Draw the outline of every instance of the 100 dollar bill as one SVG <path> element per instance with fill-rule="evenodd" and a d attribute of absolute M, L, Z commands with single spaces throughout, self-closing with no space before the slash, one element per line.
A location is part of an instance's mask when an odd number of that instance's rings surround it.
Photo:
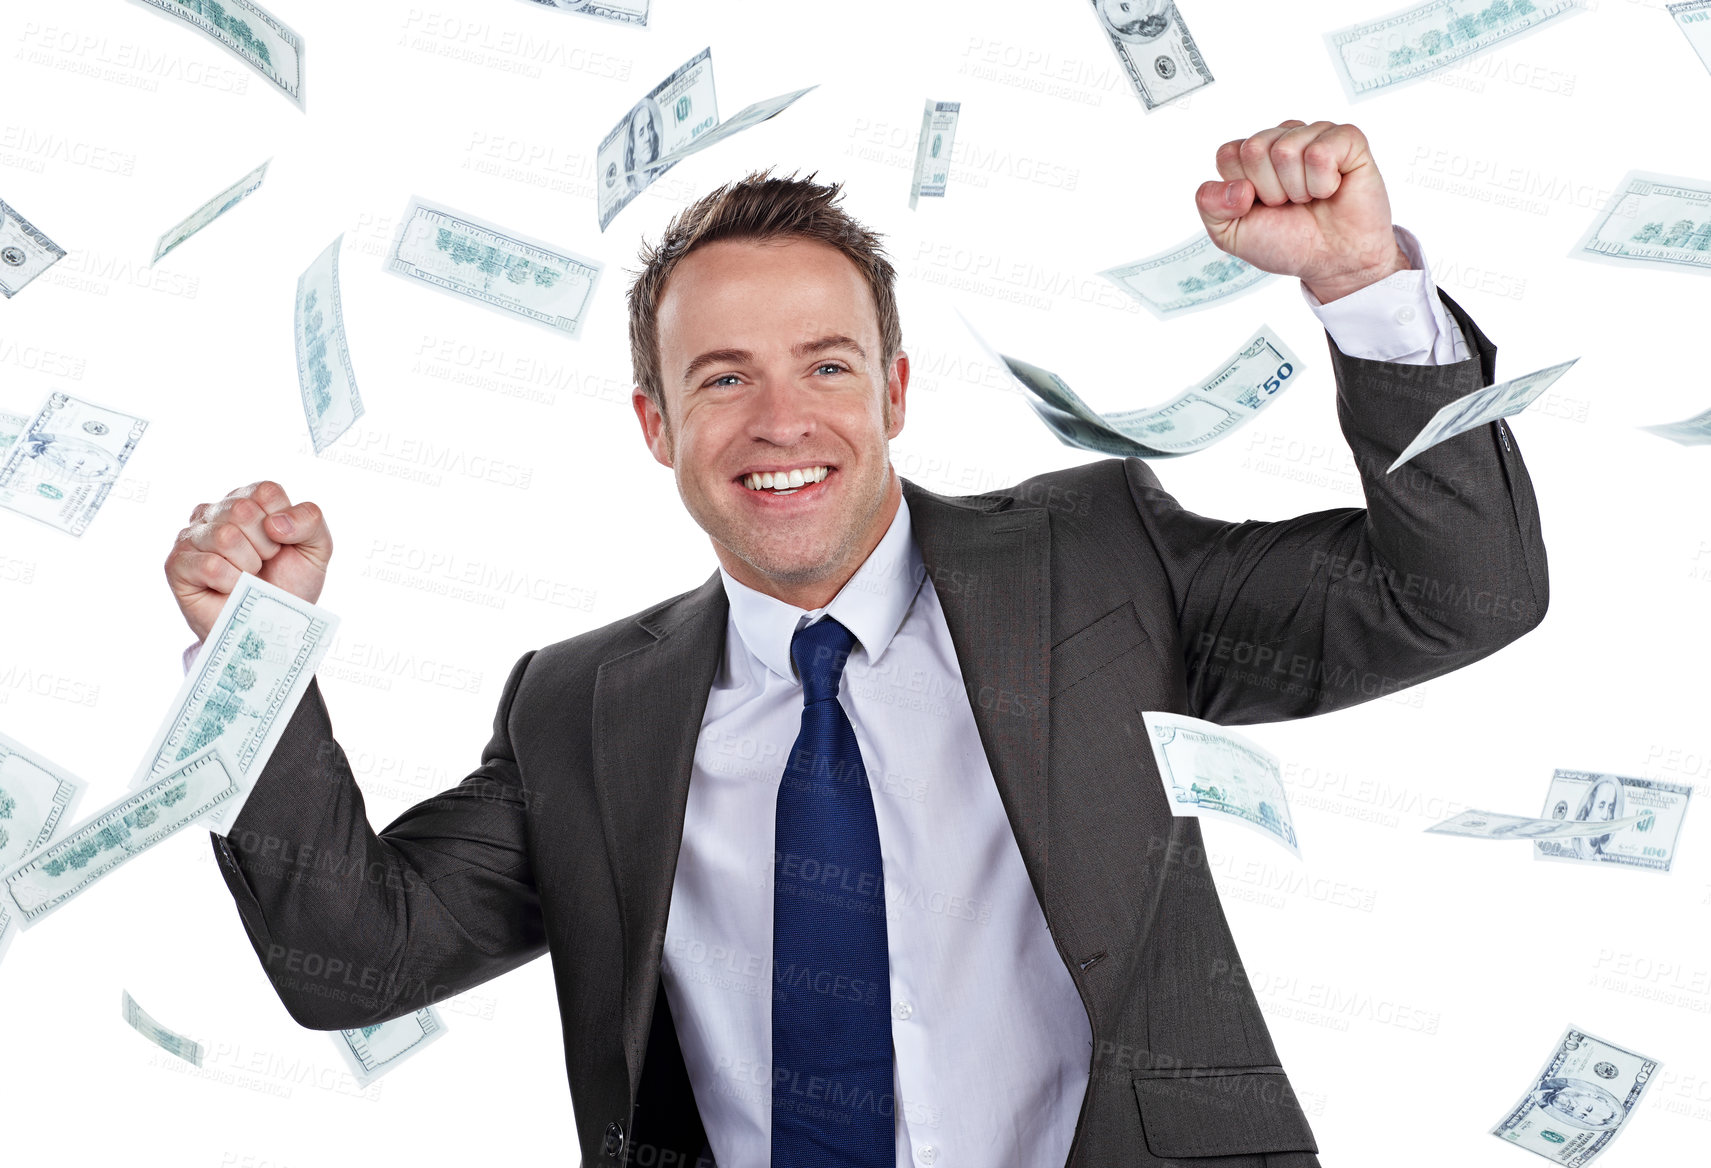
<path fill-rule="evenodd" d="M 1543 818 L 1516 816 L 1474 809 L 1470 809 L 1425 829 L 1429 832 L 1492 840 L 1528 839 L 1563 839 L 1609 831 L 1638 821 L 1638 815 L 1608 824 L 1594 824 Z"/>
<path fill-rule="evenodd" d="M 911 185 L 910 208 L 915 210 L 919 197 L 944 197 L 957 124 L 960 114 L 960 103 L 928 100 L 925 105 Z"/>
<path fill-rule="evenodd" d="M 180 766 L 183 760 L 213 744 L 220 745 L 240 781 L 241 790 L 219 810 L 210 826 L 222 831 L 237 815 L 308 686 L 337 629 L 339 618 L 245 571 L 231 592 L 196 656 L 131 784 L 135 790 Z"/>
<path fill-rule="evenodd" d="M 1541 815 L 1557 821 L 1603 826 L 1602 832 L 1580 833 L 1568 840 L 1539 839 L 1534 846 L 1536 858 L 1588 864 L 1603 864 L 1669 872 L 1692 791 L 1688 785 L 1594 772 L 1558 769 L 1553 774 Z"/>
<path fill-rule="evenodd" d="M 37 276 L 66 255 L 65 251 L 0 199 L 0 294 L 8 299 Z"/>
<path fill-rule="evenodd" d="M 1686 0 L 1686 2 L 1668 4 L 1667 9 L 1707 70 L 1711 70 L 1711 0 Z"/>
<path fill-rule="evenodd" d="M 751 104 L 729 119 L 719 121 L 709 47 L 681 66 L 632 107 L 628 114 L 599 142 L 595 169 L 600 178 L 597 193 L 597 215 L 601 232 L 626 205 L 679 161 L 772 117 L 816 87 L 811 86 Z"/>
<path fill-rule="evenodd" d="M 188 758 L 154 782 L 112 804 L 67 830 L 65 836 L 25 857 L 21 862 L 0 876 L 0 886 L 26 930 L 80 894 L 98 880 L 192 822 L 211 813 L 238 794 L 238 777 L 215 743 Z"/>
<path fill-rule="evenodd" d="M 270 160 L 264 162 L 228 188 L 209 200 L 181 222 L 162 234 L 157 243 L 153 258 L 157 262 L 180 244 L 201 230 L 258 189 L 262 182 Z"/>
<path fill-rule="evenodd" d="M 162 1026 L 137 1004 L 128 991 L 122 989 L 121 1010 L 125 1022 L 159 1048 L 199 1067 L 203 1064 L 203 1050 L 201 1044 Z"/>
<path fill-rule="evenodd" d="M 1459 63 L 1491 47 L 1585 9 L 1582 0 L 1426 0 L 1406 8 L 1324 34 L 1336 71 L 1351 102 L 1398 87 Z"/>
<path fill-rule="evenodd" d="M 1299 860 L 1300 853 L 1277 758 L 1246 738 L 1212 722 L 1165 711 L 1141 711 L 1172 815 L 1200 817 L 1208 815 L 1238 822 L 1278 842 Z"/>
<path fill-rule="evenodd" d="M 363 415 L 364 409 L 357 386 L 344 327 L 338 266 L 342 233 L 323 251 L 298 280 L 294 313 L 294 330 L 300 390 L 315 452 L 319 455 Z"/>
<path fill-rule="evenodd" d="M 445 1025 L 431 1005 L 404 1017 L 374 1025 L 335 1032 L 332 1037 L 360 1086 L 366 1086 L 445 1034 Z"/>
<path fill-rule="evenodd" d="M 482 305 L 509 316 L 526 320 L 573 339 L 578 337 L 601 270 L 596 261 L 413 196 L 402 218 L 386 257 L 386 271 Z"/>
<path fill-rule="evenodd" d="M 146 420 L 55 391 L 5 447 L 0 464 L 0 506 L 76 536 L 82 535 L 113 489 L 148 426 Z"/>
<path fill-rule="evenodd" d="M 1537 1075 L 1533 1086 L 1491 1130 L 1492 1134 L 1568 1168 L 1581 1168 L 1599 1155 L 1619 1133 L 1642 1097 L 1660 1063 L 1570 1025 Z"/>
<path fill-rule="evenodd" d="M 0 871 L 8 868 L 19 859 L 49 842 L 77 805 L 86 787 L 82 780 L 5 735 L 0 734 Z"/>
<path fill-rule="evenodd" d="M 1387 469 L 1387 473 L 1394 471 L 1420 453 L 1458 435 L 1486 424 L 1521 412 L 1577 362 L 1576 358 L 1508 381 L 1486 386 L 1442 406 Z"/>
<path fill-rule="evenodd" d="M 1269 279 L 1273 275 L 1219 250 L 1205 231 L 1169 249 L 1098 273 L 1142 304 L 1158 319 L 1165 320 L 1229 300 Z"/>
<path fill-rule="evenodd" d="M 1643 265 L 1711 275 L 1711 181 L 1675 177 L 1646 171 L 1629 170 L 1569 255 L 1573 258 L 1625 265 Z"/>
<path fill-rule="evenodd" d="M 1640 428 L 1683 445 L 1701 445 L 1711 443 L 1711 410 L 1706 410 L 1692 417 L 1674 422 L 1641 426 Z"/>
<path fill-rule="evenodd" d="M 717 99 L 709 46 L 681 65 L 637 102 L 599 142 L 595 169 L 600 178 L 597 193 L 597 218 L 602 232 L 625 206 L 675 164 L 668 157 L 718 125 Z"/>
<path fill-rule="evenodd" d="M 84 782 L 11 739 L 0 734 L 0 871 L 6 871 L 17 861 L 52 842 L 68 821 L 85 788 Z M 9 898 L 0 894 L 0 961 L 4 957 L 20 928 L 17 913 Z"/>
<path fill-rule="evenodd" d="M 541 6 L 597 18 L 620 24 L 628 24 L 646 28 L 649 8 L 648 0 L 626 0 L 622 3 L 617 3 L 612 0 L 528 0 L 528 2 Z"/>
<path fill-rule="evenodd" d="M 305 109 L 303 86 L 303 38 L 276 17 L 251 0 L 133 0 L 191 28 L 236 56 L 293 102 L 301 110 Z"/>
<path fill-rule="evenodd" d="M 1102 32 L 1114 50 L 1144 108 L 1149 111 L 1214 81 L 1173 0 L 1089 0 Z"/>

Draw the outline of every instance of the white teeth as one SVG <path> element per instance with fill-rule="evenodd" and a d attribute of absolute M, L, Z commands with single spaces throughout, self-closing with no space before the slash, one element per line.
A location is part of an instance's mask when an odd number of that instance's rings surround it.
<path fill-rule="evenodd" d="M 749 489 L 772 489 L 787 492 L 799 487 L 821 481 L 830 473 L 828 467 L 822 466 L 793 469 L 787 472 L 756 472 L 744 476 L 743 482 Z"/>

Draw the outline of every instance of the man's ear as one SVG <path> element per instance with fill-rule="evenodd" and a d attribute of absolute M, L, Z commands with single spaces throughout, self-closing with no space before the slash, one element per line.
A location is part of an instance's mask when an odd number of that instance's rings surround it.
<path fill-rule="evenodd" d="M 632 391 L 632 404 L 642 429 L 644 440 L 656 461 L 669 468 L 674 465 L 673 436 L 667 416 L 644 390 L 637 386 Z"/>
<path fill-rule="evenodd" d="M 897 437 L 903 427 L 905 418 L 906 396 L 910 372 L 909 360 L 906 353 L 900 349 L 890 364 L 886 389 L 886 410 L 889 421 L 887 432 L 888 440 Z"/>

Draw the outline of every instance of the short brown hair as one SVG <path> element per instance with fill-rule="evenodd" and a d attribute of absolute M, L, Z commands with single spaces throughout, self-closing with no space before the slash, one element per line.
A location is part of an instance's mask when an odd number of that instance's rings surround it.
<path fill-rule="evenodd" d="M 814 183 L 815 171 L 803 179 L 774 177 L 769 170 L 752 172 L 741 180 L 720 186 L 674 216 L 657 245 L 643 241 L 640 256 L 643 266 L 628 291 L 629 329 L 634 381 L 664 415 L 665 407 L 658 339 L 658 304 L 668 276 L 693 249 L 716 241 L 734 239 L 765 240 L 793 236 L 820 241 L 837 249 L 851 260 L 866 278 L 874 297 L 879 328 L 882 365 L 888 366 L 901 347 L 901 327 L 895 297 L 895 270 L 882 249 L 880 236 L 855 221 L 838 205 L 843 185 Z"/>

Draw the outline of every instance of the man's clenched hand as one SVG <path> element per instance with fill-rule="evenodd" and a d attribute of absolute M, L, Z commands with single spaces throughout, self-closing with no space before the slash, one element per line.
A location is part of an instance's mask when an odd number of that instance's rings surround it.
<path fill-rule="evenodd" d="M 1243 139 L 1223 143 L 1214 156 L 1222 180 L 1203 183 L 1196 192 L 1197 207 L 1215 246 L 1263 270 L 1300 278 L 1322 303 L 1332 301 L 1411 265 L 1393 235 L 1389 199 L 1364 135 L 1355 125 L 1292 119 Z"/>
<path fill-rule="evenodd" d="M 197 504 L 165 562 L 166 577 L 184 617 L 199 640 L 205 638 L 240 576 L 245 571 L 312 604 L 320 595 L 332 549 L 332 539 L 320 508 L 311 501 L 292 505 L 282 486 L 266 479 L 234 490 L 218 502 Z"/>

